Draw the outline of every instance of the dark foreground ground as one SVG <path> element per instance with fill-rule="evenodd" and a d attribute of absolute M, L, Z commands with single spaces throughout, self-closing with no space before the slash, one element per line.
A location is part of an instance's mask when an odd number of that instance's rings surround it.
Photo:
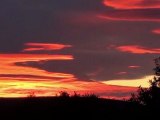
<path fill-rule="evenodd" d="M 137 104 L 132 103 L 123 101 L 114 100 L 110 100 L 91 97 L 54 97 L 38 98 L 35 97 L 31 98 L 1 98 L 0 101 L 0 118 L 7 119 L 21 119 L 21 120 L 25 119 L 29 120 L 42 119 L 46 120 L 51 119 L 62 119 L 60 118 L 66 119 L 71 118 L 76 120 L 78 119 L 85 120 L 86 118 L 89 119 L 99 118 L 101 120 L 103 117 L 103 119 L 116 118 L 136 118 L 136 120 L 140 116 L 152 116 L 152 114 L 144 107 Z"/>

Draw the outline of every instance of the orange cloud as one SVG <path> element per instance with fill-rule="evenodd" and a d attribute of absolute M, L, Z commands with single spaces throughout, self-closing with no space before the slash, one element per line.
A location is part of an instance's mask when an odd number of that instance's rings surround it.
<path fill-rule="evenodd" d="M 158 0 L 103 0 L 104 5 L 115 8 L 116 9 L 140 9 L 155 8 L 160 8 L 160 1 Z"/>
<path fill-rule="evenodd" d="M 47 43 L 26 43 L 25 46 L 26 44 L 26 48 L 22 51 L 26 52 L 31 51 L 43 51 L 46 50 L 44 51 L 56 50 L 60 50 L 66 48 L 71 47 L 71 45 L 57 44 Z"/>
<path fill-rule="evenodd" d="M 47 72 L 47 71 L 36 68 L 24 66 L 19 66 L 15 64 L 17 63 L 24 62 L 29 62 L 31 61 L 38 62 L 50 60 L 71 60 L 74 58 L 70 55 L 55 55 L 39 54 L 0 54 L 0 64 L 1 62 L 0 70 L 0 74 L 6 75 L 4 74 L 17 75 L 28 75 L 39 76 L 39 75 L 47 77 L 64 78 L 73 78 L 74 76 L 69 74 L 59 73 L 55 73 Z"/>
<path fill-rule="evenodd" d="M 152 33 L 156 34 L 160 34 L 160 29 L 156 29 L 152 30 Z"/>
<path fill-rule="evenodd" d="M 160 50 L 158 47 L 157 49 L 153 48 L 148 48 L 136 45 L 125 45 L 127 46 L 122 46 L 116 47 L 116 49 L 122 52 L 125 52 L 137 54 L 160 54 Z"/>

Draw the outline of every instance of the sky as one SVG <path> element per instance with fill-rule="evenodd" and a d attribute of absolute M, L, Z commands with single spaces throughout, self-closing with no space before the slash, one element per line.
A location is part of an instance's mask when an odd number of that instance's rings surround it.
<path fill-rule="evenodd" d="M 153 70 L 154 66 L 153 59 L 159 57 L 160 51 L 160 0 L 0 0 L 0 63 L 0 97 L 24 97 L 33 93 L 37 96 L 52 96 L 56 95 L 61 91 L 65 91 L 72 93 L 75 91 L 81 94 L 94 93 L 102 97 L 119 99 L 128 98 L 130 94 L 136 91 L 138 86 L 149 87 L 149 82 L 148 81 L 152 79 L 154 74 Z"/>

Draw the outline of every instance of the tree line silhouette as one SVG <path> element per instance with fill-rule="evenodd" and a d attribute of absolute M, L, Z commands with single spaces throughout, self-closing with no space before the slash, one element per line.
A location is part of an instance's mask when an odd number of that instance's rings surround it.
<path fill-rule="evenodd" d="M 143 88 L 140 86 L 136 94 L 131 94 L 131 98 L 128 100 L 135 103 L 138 103 L 148 108 L 145 109 L 149 109 L 153 111 L 153 110 L 157 110 L 160 106 L 160 57 L 155 59 L 154 58 L 155 68 L 153 69 L 154 71 L 155 76 L 154 76 L 153 80 L 151 80 L 149 81 L 150 85 L 150 87 L 148 88 Z"/>

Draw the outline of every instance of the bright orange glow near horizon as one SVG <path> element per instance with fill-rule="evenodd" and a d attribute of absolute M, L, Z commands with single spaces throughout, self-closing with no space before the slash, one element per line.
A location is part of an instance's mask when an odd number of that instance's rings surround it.
<path fill-rule="evenodd" d="M 152 80 L 153 80 L 153 76 L 151 74 L 150 76 L 146 76 L 142 78 L 138 79 L 130 80 L 113 80 L 101 82 L 108 85 L 113 85 L 124 86 L 137 87 L 142 86 L 140 87 L 145 87 L 146 88 L 150 86 L 150 85 L 149 81 Z"/>
<path fill-rule="evenodd" d="M 39 80 L 35 81 L 31 81 L 13 80 L 8 80 L 4 82 L 3 80 L 0 80 L 1 91 L 0 92 L 0 97 L 26 97 L 31 94 L 29 93 L 33 93 L 37 96 L 53 96 L 57 95 L 62 91 L 66 91 L 71 94 L 75 94 L 73 93 L 76 92 L 79 94 L 84 94 L 93 93 L 97 95 L 100 95 L 100 97 L 109 98 L 119 99 L 128 98 L 129 96 L 129 93 L 134 92 L 138 89 L 134 87 L 123 87 L 111 85 L 107 85 L 102 83 L 96 82 L 88 82 L 75 80 L 57 81 L 52 79 L 49 80 L 37 82 Z M 128 95 L 126 98 L 126 96 L 118 97 L 111 94 L 115 94 L 117 92 L 121 92 Z"/>

